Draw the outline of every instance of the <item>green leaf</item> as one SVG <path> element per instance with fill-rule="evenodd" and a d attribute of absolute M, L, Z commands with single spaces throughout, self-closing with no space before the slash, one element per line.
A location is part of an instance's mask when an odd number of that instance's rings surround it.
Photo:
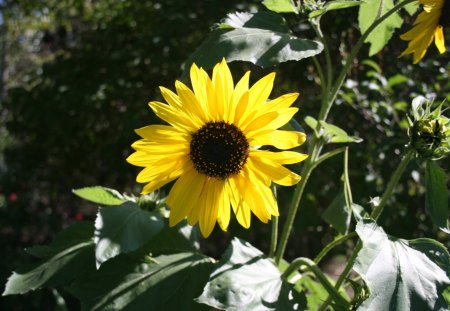
<path fill-rule="evenodd" d="M 185 252 L 169 255 L 163 255 L 152 258 L 146 262 L 138 262 L 134 259 L 125 255 L 117 257 L 106 263 L 98 270 L 77 280 L 68 290 L 81 301 L 83 310 L 97 311 L 104 310 L 119 310 L 123 311 L 138 310 L 184 310 L 189 311 L 209 309 L 197 303 L 192 299 L 200 294 L 213 268 L 213 259 L 199 254 Z"/>
<path fill-rule="evenodd" d="M 299 291 L 307 292 L 306 299 L 307 297 L 307 310 L 318 310 L 319 306 L 323 304 L 324 301 L 328 298 L 329 294 L 320 282 L 315 281 L 312 277 L 307 274 L 303 274 L 300 278 L 295 284 L 295 288 Z"/>
<path fill-rule="evenodd" d="M 309 19 L 315 18 L 321 16 L 327 12 L 329 11 L 343 9 L 361 5 L 363 1 L 357 0 L 337 0 L 333 1 L 330 1 L 326 3 L 323 7 L 323 8 L 313 11 L 309 13 Z"/>
<path fill-rule="evenodd" d="M 342 189 L 334 199 L 330 205 L 324 212 L 322 215 L 322 217 L 326 222 L 334 227 L 338 232 L 342 234 L 346 234 L 350 225 L 351 216 L 351 212 L 348 208 L 345 199 L 343 190 Z"/>
<path fill-rule="evenodd" d="M 436 224 L 442 230 L 450 234 L 450 229 L 448 217 L 449 217 L 449 192 L 447 188 L 448 174 L 433 161 L 429 160 L 426 164 L 426 172 L 425 176 L 426 182 L 426 192 L 427 210 L 434 224 Z"/>
<path fill-rule="evenodd" d="M 13 272 L 7 282 L 3 295 L 21 294 L 44 287 L 49 287 L 63 285 L 68 283 L 90 268 L 94 269 L 94 243 L 92 239 L 93 230 L 92 225 L 88 226 L 88 223 L 80 222 L 73 225 L 68 229 L 49 246 L 34 247 L 28 252 L 45 258 L 38 263 Z"/>
<path fill-rule="evenodd" d="M 387 43 L 391 38 L 394 30 L 402 25 L 403 20 L 398 13 L 395 13 L 388 18 L 376 27 L 369 35 L 365 41 L 366 43 L 370 43 L 369 55 L 371 56 L 379 52 Z M 360 6 L 358 20 L 361 33 L 364 33 L 372 24 L 378 16 L 380 5 L 384 2 L 384 7 L 381 16 L 390 10 L 394 5 L 393 0 L 385 0 L 382 2 L 379 0 L 367 0 L 362 2 Z"/>
<path fill-rule="evenodd" d="M 285 19 L 281 15 L 270 12 L 258 12 L 254 13 L 244 12 L 229 13 L 219 26 L 224 29 L 228 29 L 233 28 L 233 29 L 248 28 L 264 29 L 276 32 L 289 33 L 290 29 Z"/>
<path fill-rule="evenodd" d="M 437 242 L 430 239 L 418 239 L 409 241 L 389 236 L 372 220 L 367 219 L 357 224 L 356 231 L 363 243 L 363 247 L 356 260 L 354 269 L 365 281 L 371 293 L 368 299 L 364 301 L 358 310 L 384 310 L 388 311 L 409 310 L 449 310 L 442 294 L 446 287 L 450 284 L 450 280 L 447 274 L 450 270 L 450 257 L 444 246 Z"/>
<path fill-rule="evenodd" d="M 122 253 L 126 253 L 134 251 L 145 244 L 163 229 L 164 225 L 161 215 L 156 212 L 148 212 L 138 207 L 136 203 L 130 202 L 126 202 L 121 205 L 108 207 L 100 207 L 95 223 L 96 262 L 98 267 L 106 261 Z"/>
<path fill-rule="evenodd" d="M 96 186 L 92 187 L 88 187 L 77 189 L 72 190 L 73 193 L 82 198 L 89 201 L 102 205 L 117 205 L 121 204 L 126 201 L 125 199 L 118 191 L 100 186 Z"/>
<path fill-rule="evenodd" d="M 292 284 L 287 283 L 281 279 L 281 273 L 273 261 L 264 257 L 263 253 L 246 242 L 237 238 L 234 238 L 218 265 L 217 269 L 212 273 L 208 282 L 204 289 L 202 294 L 196 301 L 206 304 L 214 308 L 232 311 L 242 310 L 244 305 L 246 311 L 276 310 L 297 310 L 305 305 L 305 297 L 294 289 Z"/>
<path fill-rule="evenodd" d="M 273 66 L 282 62 L 293 60 L 297 61 L 318 54 L 323 50 L 323 46 L 320 42 L 299 38 L 287 31 L 285 20 L 278 17 L 265 21 L 263 26 L 261 20 L 260 13 L 254 14 L 250 18 L 246 12 L 242 20 L 235 21 L 232 23 L 236 28 L 232 30 L 226 29 L 217 29 L 211 32 L 207 38 L 191 56 L 186 63 L 187 70 L 192 63 L 207 68 L 211 68 L 224 58 L 229 62 L 236 61 L 247 61 L 262 67 L 266 67 Z"/>
<path fill-rule="evenodd" d="M 200 241 L 201 237 L 200 232 L 197 226 L 189 226 L 185 220 L 173 227 L 169 227 L 168 223 L 157 235 L 156 235 L 151 239 L 147 246 L 147 250 L 153 253 L 168 253 L 188 251 L 200 251 Z"/>
<path fill-rule="evenodd" d="M 272 11 L 279 13 L 298 13 L 298 9 L 297 8 L 292 1 L 293 0 L 264 0 L 262 3 L 266 8 Z"/>
<path fill-rule="evenodd" d="M 358 143 L 362 141 L 362 139 L 354 136 L 349 136 L 344 130 L 340 128 L 335 125 L 328 123 L 324 121 L 319 121 L 322 128 L 319 134 L 316 131 L 317 127 L 317 123 L 318 121 L 314 118 L 310 116 L 306 116 L 304 120 L 309 127 L 314 130 L 319 137 L 324 137 L 328 143 Z"/>

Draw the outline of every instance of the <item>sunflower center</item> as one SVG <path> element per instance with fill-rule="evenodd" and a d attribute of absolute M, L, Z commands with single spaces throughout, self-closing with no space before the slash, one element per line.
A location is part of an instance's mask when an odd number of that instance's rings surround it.
<path fill-rule="evenodd" d="M 440 18 L 438 24 L 444 26 L 444 27 L 449 26 L 450 26 L 450 0 L 444 0 L 444 4 L 442 9 Z"/>
<path fill-rule="evenodd" d="M 202 126 L 197 132 L 193 133 L 190 145 L 190 157 L 197 172 L 212 177 L 219 179 L 224 179 L 231 175 L 236 174 L 242 169 L 247 160 L 249 149 L 249 144 L 243 132 L 233 124 L 223 121 L 218 122 L 209 122 Z"/>

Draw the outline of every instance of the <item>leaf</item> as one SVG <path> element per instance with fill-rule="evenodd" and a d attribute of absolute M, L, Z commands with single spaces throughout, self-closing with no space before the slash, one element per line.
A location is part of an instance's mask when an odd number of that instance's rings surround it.
<path fill-rule="evenodd" d="M 324 7 L 318 10 L 313 11 L 309 13 L 309 19 L 315 18 L 321 16 L 327 12 L 329 11 L 343 9 L 361 5 L 362 1 L 358 0 L 337 0 L 333 1 L 330 1 L 325 3 Z"/>
<path fill-rule="evenodd" d="M 197 225 L 193 227 L 188 225 L 186 221 L 183 221 L 173 227 L 169 227 L 168 224 L 156 235 L 152 238 L 148 244 L 147 250 L 153 253 L 171 252 L 194 251 L 200 251 L 200 240 L 201 236 Z"/>
<path fill-rule="evenodd" d="M 430 239 L 418 239 L 409 241 L 389 236 L 372 220 L 367 219 L 357 224 L 356 231 L 363 243 L 363 247 L 356 260 L 354 269 L 365 281 L 371 293 L 368 299 L 364 301 L 358 310 L 406 310 L 448 310 L 442 294 L 446 287 L 450 284 L 450 280 L 447 274 L 450 270 L 450 257 L 444 246 L 437 242 Z"/>
<path fill-rule="evenodd" d="M 223 256 L 217 267 L 213 272 L 200 297 L 196 298 L 198 302 L 206 304 L 214 308 L 230 311 L 242 310 L 244 305 L 246 311 L 281 310 L 300 310 L 304 307 L 305 301 L 305 297 L 293 289 L 293 285 L 286 282 L 281 279 L 281 273 L 273 261 L 264 257 L 263 253 L 246 242 L 235 237 L 229 247 Z"/>
<path fill-rule="evenodd" d="M 370 44 L 369 57 L 379 52 L 387 43 L 391 38 L 394 30 L 402 25 L 403 20 L 398 13 L 394 13 L 374 29 L 365 40 L 365 42 Z M 382 2 L 379 0 L 367 0 L 362 2 L 360 6 L 358 20 L 361 33 L 364 33 L 372 24 L 378 16 L 380 5 L 384 2 L 384 7 L 381 16 L 393 8 L 394 5 L 393 0 L 385 0 Z"/>
<path fill-rule="evenodd" d="M 262 3 L 266 8 L 272 11 L 279 13 L 294 13 L 298 14 L 298 10 L 296 6 L 293 4 L 292 0 L 264 0 Z"/>
<path fill-rule="evenodd" d="M 125 255 L 117 257 L 106 263 L 98 270 L 77 280 L 68 290 L 81 301 L 83 310 L 97 311 L 104 310 L 119 310 L 123 311 L 138 310 L 183 310 L 187 311 L 208 310 L 205 306 L 195 303 L 193 298 L 199 295 L 208 278 L 213 267 L 213 259 L 199 254 L 185 252 L 169 255 L 163 255 L 153 258 L 147 262 L 139 262 Z"/>
<path fill-rule="evenodd" d="M 30 250 L 29 253 L 38 255 L 40 257 L 48 257 L 38 263 L 16 271 L 11 275 L 7 282 L 3 295 L 21 294 L 44 287 L 52 287 L 67 284 L 88 269 L 93 268 L 94 260 L 94 244 L 92 240 L 92 225 L 88 226 L 88 223 L 80 222 L 73 225 L 64 231 L 61 236 L 48 246 L 35 247 Z M 79 239 L 84 235 L 85 239 Z"/>
<path fill-rule="evenodd" d="M 89 201 L 102 205 L 117 205 L 121 204 L 126 201 L 122 195 L 118 191 L 100 186 L 96 186 L 92 187 L 88 187 L 77 189 L 72 190 L 73 193 L 82 198 Z"/>
<path fill-rule="evenodd" d="M 425 175 L 426 183 L 426 203 L 427 210 L 434 224 L 436 224 L 442 230 L 450 234 L 449 217 L 449 192 L 447 188 L 448 174 L 433 161 L 429 160 L 426 164 L 426 171 Z"/>
<path fill-rule="evenodd" d="M 328 292 L 326 290 L 320 282 L 316 282 L 310 275 L 305 274 L 300 277 L 300 279 L 295 283 L 295 287 L 302 291 L 307 292 L 306 299 L 307 297 L 307 310 L 317 310 L 329 296 Z"/>
<path fill-rule="evenodd" d="M 334 227 L 338 232 L 342 234 L 346 234 L 350 225 L 351 215 L 351 211 L 347 208 L 347 204 L 346 204 L 343 190 L 342 189 L 334 199 L 330 205 L 324 212 L 322 215 L 322 217 L 326 222 Z"/>
<path fill-rule="evenodd" d="M 289 33 L 290 29 L 288 26 L 286 21 L 281 15 L 270 12 L 258 12 L 254 13 L 244 12 L 229 13 L 219 26 L 224 29 L 229 29 L 250 28 L 263 29 L 272 31 L 276 32 Z"/>
<path fill-rule="evenodd" d="M 235 29 L 231 30 L 227 29 L 217 29 L 211 32 L 207 38 L 191 56 L 186 63 L 188 69 L 192 63 L 207 68 L 211 68 L 224 57 L 228 62 L 237 61 L 247 61 L 262 67 L 266 67 L 273 66 L 282 62 L 293 60 L 297 61 L 318 54 L 323 50 L 323 46 L 320 42 L 299 38 L 291 34 L 287 29 L 285 20 L 278 17 L 271 19 L 262 23 L 260 13 L 253 14 L 250 18 L 246 12 L 240 20 L 238 15 L 235 15 L 233 22 L 228 22 L 234 25 Z M 271 16 L 276 14 L 270 13 Z M 257 26 L 262 28 L 255 28 Z"/>
<path fill-rule="evenodd" d="M 145 211 L 138 207 L 136 203 L 130 202 L 126 202 L 121 205 L 108 207 L 100 207 L 95 223 L 95 237 L 96 251 L 95 253 L 97 268 L 106 261 L 122 253 L 127 253 L 136 250 L 145 244 L 163 229 L 164 225 L 161 217 L 159 213 Z"/>

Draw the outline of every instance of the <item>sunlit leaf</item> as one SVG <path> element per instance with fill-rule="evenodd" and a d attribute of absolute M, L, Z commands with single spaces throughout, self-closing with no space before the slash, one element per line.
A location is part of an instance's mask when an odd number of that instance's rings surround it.
<path fill-rule="evenodd" d="M 92 239 L 93 231 L 93 225 L 85 222 L 80 222 L 73 225 L 65 231 L 50 245 L 31 248 L 29 253 L 44 258 L 38 263 L 25 268 L 16 270 L 10 277 L 7 282 L 3 295 L 22 294 L 39 288 L 57 286 L 69 283 L 89 268 L 94 268 L 94 243 Z"/>
<path fill-rule="evenodd" d="M 291 0 L 264 0 L 262 3 L 266 8 L 272 11 L 279 13 L 298 13 L 298 10 Z"/>
<path fill-rule="evenodd" d="M 222 28 L 227 29 L 253 28 L 269 30 L 274 32 L 289 33 L 290 29 L 285 19 L 279 14 L 274 13 L 270 12 L 259 12 L 255 13 L 245 12 L 236 12 L 229 14 L 224 18 L 219 26 Z"/>
<path fill-rule="evenodd" d="M 445 232 L 450 233 L 449 219 L 449 192 L 447 188 L 448 180 L 449 178 L 447 173 L 434 162 L 436 161 L 429 160 L 426 164 L 426 172 L 425 176 L 426 182 L 426 195 L 427 205 L 426 203 L 427 210 L 433 222 Z"/>
<path fill-rule="evenodd" d="M 371 56 L 379 52 L 387 43 L 391 38 L 394 30 L 402 25 L 403 20 L 398 13 L 394 13 L 384 21 L 376 27 L 366 39 L 365 42 L 370 44 L 369 56 Z M 364 33 L 372 24 L 378 16 L 380 9 L 380 4 L 385 4 L 380 14 L 382 15 L 389 11 L 394 5 L 393 0 L 387 0 L 383 1 L 377 0 L 367 0 L 362 2 L 360 6 L 358 20 L 361 33 Z"/>
<path fill-rule="evenodd" d="M 323 8 L 310 12 L 308 17 L 311 19 L 322 15 L 329 11 L 335 10 L 344 9 L 356 6 L 361 5 L 362 1 L 358 0 L 336 0 L 332 1 L 326 2 Z"/>
<path fill-rule="evenodd" d="M 89 201 L 102 205 L 117 205 L 121 204 L 126 201 L 124 198 L 118 191 L 100 186 L 94 186 L 92 187 L 87 187 L 73 190 L 73 193 L 82 198 Z"/>
<path fill-rule="evenodd" d="M 304 295 L 297 292 L 292 285 L 282 280 L 280 271 L 272 260 L 265 257 L 262 252 L 252 246 L 248 243 L 237 238 L 235 238 L 223 256 L 216 270 L 212 273 L 210 278 L 201 295 L 197 301 L 218 309 L 232 311 L 242 310 L 244 305 L 246 311 L 283 310 L 303 310 L 305 306 L 305 299 Z"/>
<path fill-rule="evenodd" d="M 139 262 L 133 258 L 122 255 L 107 262 L 98 270 L 77 280 L 68 290 L 81 301 L 83 310 L 95 311 L 118 310 L 124 311 L 141 310 L 195 311 L 208 310 L 204 305 L 198 304 L 192 299 L 199 295 L 207 280 L 213 267 L 213 259 L 199 254 L 186 252 L 169 255 L 163 255 L 146 260 L 146 262 Z"/>
<path fill-rule="evenodd" d="M 364 301 L 358 310 L 393 310 L 448 310 L 448 306 L 441 294 L 450 283 L 450 279 L 447 274 L 450 270 L 450 257 L 445 247 L 436 241 L 429 239 L 403 240 L 388 235 L 372 220 L 367 219 L 357 224 L 356 230 L 363 243 L 363 247 L 356 260 L 354 270 L 361 275 L 370 290 L 370 297 Z"/>
<path fill-rule="evenodd" d="M 131 202 L 127 202 L 121 205 L 106 207 L 100 207 L 95 223 L 96 262 L 98 267 L 106 261 L 122 253 L 127 253 L 136 250 L 145 244 L 163 229 L 164 225 L 162 218 L 159 213 L 146 211 L 138 207 L 136 203 Z"/>

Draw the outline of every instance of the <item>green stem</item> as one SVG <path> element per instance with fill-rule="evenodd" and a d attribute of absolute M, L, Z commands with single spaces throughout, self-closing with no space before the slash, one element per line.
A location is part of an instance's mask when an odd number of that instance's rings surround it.
<path fill-rule="evenodd" d="M 302 179 L 296 187 L 289 210 L 286 222 L 284 225 L 278 248 L 276 252 L 275 260 L 278 265 L 283 256 L 286 248 L 288 238 L 289 238 L 302 195 L 310 175 L 314 168 L 314 164 L 318 157 L 319 157 L 322 146 L 321 140 L 314 136 L 311 141 L 310 145 L 311 147 L 310 156 L 305 163 L 302 172 Z M 321 94 L 328 99 L 326 101 L 322 101 L 321 109 L 318 120 L 325 120 L 341 86 L 349 69 L 351 64 L 357 53 L 370 33 L 381 23 L 404 6 L 416 0 L 406 0 L 396 5 L 388 12 L 374 22 L 359 39 L 348 57 L 345 64 L 333 86 L 330 94 Z"/>
<path fill-rule="evenodd" d="M 406 167 L 414 155 L 414 149 L 410 148 L 406 150 L 405 155 L 402 160 L 400 164 L 396 169 L 393 174 L 381 199 L 379 203 L 373 210 L 370 216 L 372 219 L 377 220 L 379 216 L 383 210 L 387 202 L 391 196 L 396 186 Z"/>
<path fill-rule="evenodd" d="M 347 74 L 354 59 L 362 46 L 364 42 L 373 30 L 380 24 L 403 7 L 408 4 L 418 0 L 406 0 L 401 2 L 396 5 L 390 10 L 385 14 L 376 20 L 374 22 L 359 39 L 356 43 L 351 52 L 347 58 L 344 66 L 340 72 L 330 92 L 328 102 L 324 105 L 322 105 L 321 110 L 319 114 L 318 120 L 325 120 L 327 117 L 330 109 L 335 100 Z"/>
<path fill-rule="evenodd" d="M 326 41 L 324 36 L 320 27 L 320 17 L 319 19 L 315 19 L 311 21 L 311 24 L 316 34 L 321 42 L 324 46 L 324 50 L 326 66 L 326 72 L 327 76 L 326 77 L 325 92 L 326 93 L 322 92 L 323 97 L 321 101 L 326 102 L 328 98 L 327 97 L 331 88 L 331 84 L 333 77 L 333 73 L 332 69 L 333 69 L 331 58 L 330 51 L 327 41 Z"/>
<path fill-rule="evenodd" d="M 384 193 L 381 199 L 379 204 L 373 210 L 370 216 L 372 219 L 377 220 L 379 216 L 385 207 L 388 200 L 392 195 L 394 190 L 398 183 L 404 171 L 414 155 L 414 149 L 407 149 L 405 155 L 396 169 L 392 175 Z M 345 279 L 352 269 L 357 256 L 363 245 L 361 240 L 359 240 L 346 266 L 341 274 L 335 284 L 335 289 L 338 291 Z M 329 304 L 333 298 L 331 294 L 318 311 L 324 310 Z"/>
<path fill-rule="evenodd" d="M 277 245 L 278 233 L 278 217 L 276 216 L 272 218 L 271 240 L 269 253 L 269 257 L 273 258 L 274 257 Z"/>
<path fill-rule="evenodd" d="M 317 158 L 321 148 L 321 144 L 319 143 L 317 138 L 314 135 L 310 143 L 313 147 L 310 154 L 303 167 L 301 174 L 302 178 L 297 186 L 296 186 L 285 223 L 283 229 L 279 243 L 276 253 L 275 260 L 276 263 L 279 264 L 284 254 L 288 239 L 292 229 L 295 218 L 299 205 L 301 198 L 310 175 L 314 168 L 314 163 Z"/>
<path fill-rule="evenodd" d="M 350 233 L 345 235 L 338 238 L 334 240 L 324 247 L 318 255 L 314 258 L 314 262 L 317 264 L 322 260 L 329 251 L 338 245 L 346 241 L 351 238 L 355 237 L 356 236 L 356 232 L 352 232 Z"/>
<path fill-rule="evenodd" d="M 302 257 L 295 259 L 285 271 L 282 275 L 282 278 L 286 279 L 294 272 L 299 269 L 305 271 L 303 270 L 308 270 L 314 273 L 314 274 L 333 299 L 343 306 L 348 307 L 350 306 L 349 302 L 342 296 L 330 282 L 328 279 L 319 268 L 316 263 L 308 258 Z M 302 268 L 306 265 L 306 269 Z"/>

